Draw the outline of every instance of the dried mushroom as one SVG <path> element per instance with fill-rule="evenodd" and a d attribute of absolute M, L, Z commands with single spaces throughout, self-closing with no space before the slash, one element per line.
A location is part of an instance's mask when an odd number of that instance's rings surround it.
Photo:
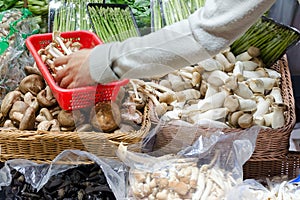
<path fill-rule="evenodd" d="M 37 95 L 37 100 L 40 106 L 43 107 L 49 107 L 53 106 L 57 102 L 49 86 L 46 86 L 45 89 L 41 90 Z"/>
<path fill-rule="evenodd" d="M 2 101 L 1 108 L 1 112 L 4 117 L 6 117 L 8 114 L 14 103 L 15 102 L 22 99 L 21 98 L 22 93 L 18 91 L 13 91 L 11 92 L 10 92 L 6 95 Z"/>
<path fill-rule="evenodd" d="M 61 126 L 66 127 L 74 127 L 75 125 L 75 123 L 72 111 L 69 111 L 61 110 L 58 115 L 57 118 Z"/>
<path fill-rule="evenodd" d="M 36 96 L 45 86 L 45 83 L 43 77 L 40 76 L 35 74 L 33 74 L 26 76 L 20 83 L 19 88 L 22 93 L 25 94 L 28 92 L 30 92 L 34 95 Z"/>
<path fill-rule="evenodd" d="M 93 127 L 101 131 L 105 132 L 109 132 L 113 131 L 119 127 L 120 120 L 121 120 L 119 107 L 113 102 L 100 102 L 95 105 L 95 109 L 91 111 L 91 123 Z"/>

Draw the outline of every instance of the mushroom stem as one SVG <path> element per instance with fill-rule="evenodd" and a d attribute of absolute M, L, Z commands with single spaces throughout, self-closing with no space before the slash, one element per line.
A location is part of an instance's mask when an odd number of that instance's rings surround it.
<path fill-rule="evenodd" d="M 273 96 L 275 101 L 275 103 L 279 104 L 282 103 L 283 103 L 283 101 L 281 93 L 281 89 L 278 87 L 273 87 L 269 95 Z"/>
<path fill-rule="evenodd" d="M 31 107 L 36 111 L 39 109 L 39 104 L 36 97 L 32 95 L 32 93 L 31 92 L 27 92 L 24 96 L 23 98 L 25 103 L 29 105 Z"/>
<path fill-rule="evenodd" d="M 272 112 L 274 113 L 272 117 L 272 122 L 271 127 L 275 129 L 275 128 L 279 128 L 283 126 L 284 126 L 285 123 L 284 112 L 286 109 L 286 105 L 284 104 L 275 104 L 273 107 L 274 111 Z"/>
<path fill-rule="evenodd" d="M 135 97 L 133 100 L 136 101 L 141 102 L 142 100 L 142 99 L 139 95 L 137 89 L 137 85 L 133 82 L 135 81 L 131 80 L 129 81 L 132 86 Z"/>
<path fill-rule="evenodd" d="M 223 68 L 225 72 L 229 72 L 232 71 L 232 70 L 234 66 L 234 64 L 229 62 L 225 56 L 221 53 L 219 53 L 215 56 L 215 60 L 216 60 L 223 65 Z"/>
<path fill-rule="evenodd" d="M 270 101 L 264 99 L 264 98 L 260 96 L 258 97 L 257 98 L 258 102 L 257 104 L 257 108 L 253 115 L 254 120 L 255 119 L 263 117 L 263 115 L 265 115 L 269 110 L 270 105 Z"/>
<path fill-rule="evenodd" d="M 199 63 L 198 62 L 199 69 L 201 66 L 201 69 L 203 68 L 206 71 L 212 71 L 219 70 L 223 70 L 223 67 L 221 63 L 216 60 L 212 58 L 204 60 Z M 204 72 L 203 71 L 203 70 L 196 70 L 200 73 Z M 197 67 L 195 68 L 197 69 Z"/>
<path fill-rule="evenodd" d="M 226 108 L 215 108 L 217 109 L 212 109 L 205 112 L 200 113 L 198 112 L 191 113 L 188 117 L 187 115 L 189 121 L 192 123 L 196 123 L 198 121 L 202 119 L 208 119 L 218 121 L 226 118 L 226 117 L 228 113 L 228 109 Z"/>
<path fill-rule="evenodd" d="M 250 47 L 249 47 L 247 51 L 242 53 L 238 55 L 237 54 L 236 60 L 241 61 L 246 61 L 250 60 L 255 57 L 258 57 L 260 54 L 260 50 L 257 48 L 252 46 Z"/>
<path fill-rule="evenodd" d="M 258 64 L 252 61 L 242 61 L 243 67 L 244 70 L 249 71 L 254 71 L 258 66 Z"/>
<path fill-rule="evenodd" d="M 238 83 L 238 87 L 234 90 L 233 91 L 235 94 L 245 99 L 251 99 L 253 97 L 253 93 L 245 83 L 246 82 L 238 82 L 237 85 Z"/>
<path fill-rule="evenodd" d="M 218 88 L 214 86 L 210 85 L 212 84 L 207 84 L 207 89 L 206 90 L 204 99 L 206 99 L 215 94 L 219 92 Z M 203 84 L 203 81 L 202 82 Z"/>
<path fill-rule="evenodd" d="M 258 79 L 251 79 L 247 81 L 248 84 L 250 89 L 255 93 L 265 94 L 264 93 L 265 89 L 264 88 L 264 82 L 262 80 Z"/>
<path fill-rule="evenodd" d="M 243 71 L 243 63 L 239 61 L 238 60 L 235 64 L 235 66 L 234 66 L 232 75 L 238 78 L 236 79 L 241 82 L 242 81 L 244 80 Z"/>
<path fill-rule="evenodd" d="M 64 54 L 54 46 L 54 43 L 50 43 L 46 48 L 45 50 L 53 57 L 56 58 L 64 56 Z"/>
<path fill-rule="evenodd" d="M 54 31 L 52 37 L 53 40 L 59 44 L 65 53 L 66 55 L 70 55 L 72 52 L 72 51 L 68 49 L 62 40 L 60 36 L 60 32 L 56 31 Z"/>
<path fill-rule="evenodd" d="M 219 70 L 216 70 L 212 72 L 209 76 L 207 80 L 208 83 L 217 87 L 219 87 L 225 84 L 225 81 L 229 78 L 228 74 L 224 72 Z"/>

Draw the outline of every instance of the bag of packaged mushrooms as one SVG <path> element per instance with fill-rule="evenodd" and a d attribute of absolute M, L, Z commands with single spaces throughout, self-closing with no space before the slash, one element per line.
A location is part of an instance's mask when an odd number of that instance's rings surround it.
<path fill-rule="evenodd" d="M 254 127 L 230 134 L 225 135 L 222 131 L 217 131 L 209 135 L 199 137 L 197 141 L 192 145 L 182 150 L 176 155 L 169 154 L 159 157 L 155 157 L 149 154 L 136 153 L 128 151 L 126 146 L 120 144 L 117 153 L 120 160 L 130 167 L 129 174 L 129 181 L 128 198 L 141 199 L 171 200 L 176 199 L 224 199 L 227 193 L 235 186 L 243 182 L 243 165 L 251 156 L 255 148 L 256 137 L 260 129 L 257 125 Z"/>

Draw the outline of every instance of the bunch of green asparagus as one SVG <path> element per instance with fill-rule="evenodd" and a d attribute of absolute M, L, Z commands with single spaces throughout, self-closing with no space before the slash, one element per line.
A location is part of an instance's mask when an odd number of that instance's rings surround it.
<path fill-rule="evenodd" d="M 88 9 L 96 34 L 105 42 L 122 41 L 128 38 L 132 37 L 139 36 L 139 33 L 137 29 L 132 15 L 130 11 L 129 7 L 123 8 L 117 7 L 113 7 L 89 6 Z"/>
<path fill-rule="evenodd" d="M 263 17 L 259 20 L 247 30 L 247 32 L 234 42 L 231 46 L 231 51 L 236 55 L 237 55 L 247 50 L 250 46 L 254 46 L 260 49 L 261 53 L 261 57 L 264 63 L 267 67 L 272 65 L 275 62 L 286 52 L 287 48 L 295 43 L 300 40 L 300 32 L 295 29 L 289 27 L 275 22 L 265 17 Z"/>
<path fill-rule="evenodd" d="M 59 31 L 61 32 L 79 30 L 92 30 L 91 25 L 89 22 L 88 14 L 86 9 L 87 3 L 101 3 L 104 1 L 102 0 L 54 0 L 52 3 L 56 5 L 61 5 L 55 11 L 53 22 L 53 28 L 52 26 L 53 31 Z"/>
<path fill-rule="evenodd" d="M 151 6 L 151 10 L 152 20 L 153 31 L 159 30 L 160 29 L 166 25 L 170 25 L 175 23 L 184 19 L 187 19 L 189 15 L 204 5 L 205 1 L 206 0 L 152 0 Z"/>

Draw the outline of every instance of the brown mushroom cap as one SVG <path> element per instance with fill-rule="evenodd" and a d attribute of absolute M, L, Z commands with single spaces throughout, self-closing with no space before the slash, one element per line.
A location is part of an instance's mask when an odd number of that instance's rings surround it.
<path fill-rule="evenodd" d="M 9 113 L 9 118 L 14 121 L 20 122 L 22 120 L 20 119 L 18 118 L 20 117 L 16 117 L 15 113 L 17 113 L 24 114 L 27 109 L 29 106 L 29 105 L 22 101 L 16 101 L 13 105 Z"/>
<path fill-rule="evenodd" d="M 110 132 L 118 128 L 118 124 L 119 125 L 121 120 L 121 116 L 120 111 L 118 105 L 112 102 L 100 102 L 96 104 L 95 108 L 96 109 L 91 111 L 91 122 L 94 128 L 104 132 Z"/>
<path fill-rule="evenodd" d="M 253 122 L 253 116 L 251 114 L 245 113 L 243 115 L 239 117 L 238 122 L 239 126 L 242 128 L 248 128 L 252 126 Z"/>
<path fill-rule="evenodd" d="M 60 131 L 60 128 L 58 120 L 54 119 L 53 120 L 47 121 L 42 121 L 42 122 L 38 124 L 37 129 L 37 130 L 50 131 Z"/>
<path fill-rule="evenodd" d="M 242 111 L 238 111 L 231 113 L 229 116 L 229 123 L 235 127 L 238 127 L 239 126 L 238 121 L 238 119 L 245 113 Z"/>
<path fill-rule="evenodd" d="M 61 110 L 58 115 L 57 118 L 57 119 L 62 127 L 73 127 L 75 126 L 75 122 L 72 111 Z"/>
<path fill-rule="evenodd" d="M 2 115 L 5 117 L 7 116 L 14 103 L 15 102 L 21 100 L 21 94 L 22 96 L 21 92 L 17 91 L 13 91 L 6 94 L 6 95 L 2 101 L 0 110 L 1 110 Z"/>
<path fill-rule="evenodd" d="M 50 111 L 46 108 L 42 108 L 39 113 L 37 117 L 36 115 L 36 121 L 39 122 L 45 121 L 49 121 L 53 120 L 53 117 Z"/>
<path fill-rule="evenodd" d="M 45 86 L 44 78 L 39 75 L 35 74 L 31 74 L 31 75 L 26 76 L 20 83 L 19 87 L 22 93 L 24 94 L 28 92 L 30 92 L 34 95 L 36 96 Z"/>
<path fill-rule="evenodd" d="M 253 57 L 258 57 L 260 54 L 260 49 L 256 47 L 252 46 L 250 46 L 247 51 L 250 56 Z"/>
<path fill-rule="evenodd" d="M 234 112 L 237 111 L 239 107 L 240 107 L 238 98 L 237 97 L 233 95 L 230 95 L 226 97 L 224 103 L 224 107 L 226 107 L 230 112 Z"/>
<path fill-rule="evenodd" d="M 38 111 L 39 107 L 39 104 L 36 97 L 32 94 L 32 93 L 28 92 L 24 95 L 24 102 L 27 104 L 31 107 L 35 109 L 35 111 Z"/>
<path fill-rule="evenodd" d="M 34 74 L 41 75 L 41 73 L 37 67 L 35 66 L 25 66 L 24 68 L 25 72 L 27 75 Z"/>
<path fill-rule="evenodd" d="M 40 104 L 41 107 L 50 107 L 52 106 L 57 102 L 55 98 L 52 93 L 51 88 L 50 90 L 49 86 L 45 86 L 47 87 L 45 89 L 40 91 L 37 95 L 37 99 L 39 104 Z"/>
<path fill-rule="evenodd" d="M 19 130 L 30 130 L 34 129 L 35 125 L 35 111 L 32 107 L 28 107 L 24 114 L 19 126 Z"/>

